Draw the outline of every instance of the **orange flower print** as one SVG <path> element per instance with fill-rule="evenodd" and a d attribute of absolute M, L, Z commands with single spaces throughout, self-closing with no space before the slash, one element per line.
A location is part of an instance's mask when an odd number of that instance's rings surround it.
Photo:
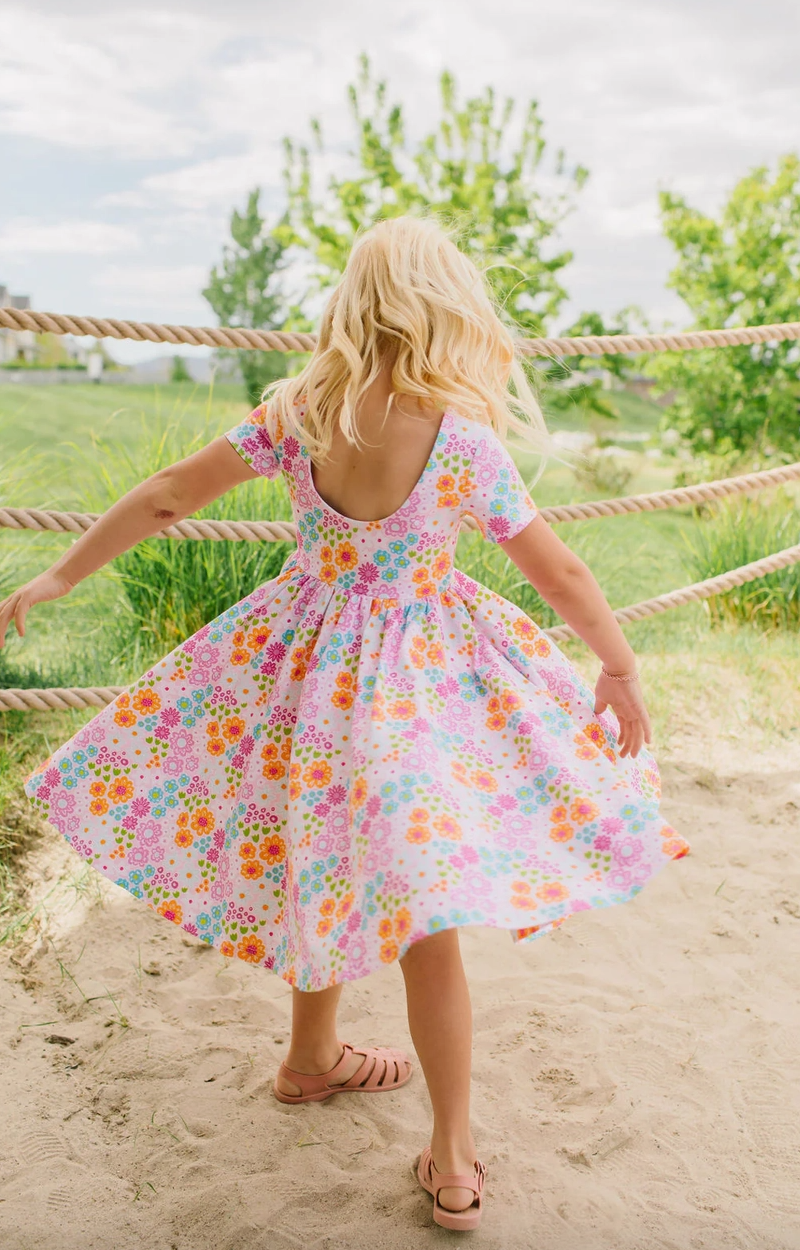
<path fill-rule="evenodd" d="M 95 781 L 89 785 L 89 792 L 93 797 L 98 798 L 104 795 L 106 791 L 106 784 L 100 781 Z"/>
<path fill-rule="evenodd" d="M 458 481 L 458 490 L 464 497 L 469 496 L 474 488 L 474 480 L 468 468 L 460 474 Z"/>
<path fill-rule="evenodd" d="M 176 924 L 181 924 L 183 917 L 183 911 L 178 901 L 174 900 L 163 900 L 157 909 L 157 913 L 167 919 L 172 921 Z"/>
<path fill-rule="evenodd" d="M 208 753 L 213 756 L 221 756 L 225 751 L 225 744 L 221 738 L 211 738 L 207 744 L 206 748 Z"/>
<path fill-rule="evenodd" d="M 271 635 L 272 631 L 267 625 L 261 625 L 254 628 L 249 634 L 246 639 L 248 647 L 253 651 L 257 651 L 262 650 Z"/>
<path fill-rule="evenodd" d="M 435 557 L 431 565 L 431 571 L 434 577 L 443 578 L 447 573 L 451 566 L 451 561 L 449 556 L 445 551 Z"/>
<path fill-rule="evenodd" d="M 568 812 L 566 806 L 562 804 L 560 804 L 553 808 L 550 814 L 550 819 L 555 823 L 564 823 L 568 818 Z"/>
<path fill-rule="evenodd" d="M 330 916 L 335 912 L 336 904 L 335 899 L 329 898 L 324 900 L 320 905 L 319 912 L 324 916 Z"/>
<path fill-rule="evenodd" d="M 306 768 L 303 774 L 303 780 L 308 787 L 314 789 L 321 788 L 329 785 L 333 774 L 331 766 L 325 761 L 316 761 Z"/>
<path fill-rule="evenodd" d="M 547 902 L 552 903 L 560 902 L 569 897 L 569 891 L 564 885 L 557 881 L 549 881 L 538 888 L 535 895 L 540 899 Z"/>
<path fill-rule="evenodd" d="M 194 840 L 193 834 L 186 828 L 178 828 L 175 835 L 174 841 L 177 846 L 184 848 L 190 847 L 193 844 Z"/>
<path fill-rule="evenodd" d="M 122 708 L 115 713 L 114 721 L 117 725 L 123 728 L 128 728 L 137 723 L 137 716 L 130 708 Z"/>
<path fill-rule="evenodd" d="M 570 819 L 576 823 L 582 825 L 596 818 L 599 814 L 599 809 L 596 804 L 587 799 L 575 799 L 570 806 Z"/>
<path fill-rule="evenodd" d="M 280 760 L 268 760 L 262 767 L 262 775 L 269 780 L 280 780 L 286 773 L 285 765 Z"/>
<path fill-rule="evenodd" d="M 301 769 L 299 763 L 293 762 L 290 766 L 290 798 L 294 800 L 298 798 L 303 790 L 300 784 Z"/>
<path fill-rule="evenodd" d="M 221 942 L 219 949 L 222 955 L 230 958 L 234 956 L 235 952 L 235 948 L 233 944 L 230 940 L 226 939 Z"/>
<path fill-rule="evenodd" d="M 353 695 L 350 691 L 340 688 L 334 690 L 330 700 L 333 705 L 341 709 L 346 710 L 352 707 L 354 700 Z"/>
<path fill-rule="evenodd" d="M 429 580 L 429 575 L 427 569 L 423 567 L 413 570 L 412 579 L 415 583 L 422 583 Z"/>
<path fill-rule="evenodd" d="M 401 942 L 407 937 L 411 930 L 412 924 L 412 918 L 411 914 L 407 908 L 403 907 L 398 910 L 395 916 L 394 923 L 394 932 L 397 939 Z"/>
<path fill-rule="evenodd" d="M 355 895 L 351 892 L 344 896 L 336 908 L 336 919 L 340 921 L 346 918 L 351 912 L 355 899 Z"/>
<path fill-rule="evenodd" d="M 662 842 L 661 849 L 664 854 L 674 859 L 680 858 L 689 853 L 689 844 L 678 836 L 670 838 L 667 838 Z"/>
<path fill-rule="evenodd" d="M 494 793 L 498 787 L 497 779 L 490 772 L 483 770 L 476 770 L 471 775 L 471 779 L 475 788 L 484 793 Z"/>
<path fill-rule="evenodd" d="M 251 880 L 256 880 L 262 877 L 264 873 L 264 865 L 254 860 L 247 860 L 241 865 L 240 872 L 242 877 Z"/>
<path fill-rule="evenodd" d="M 140 713 L 144 715 L 156 712 L 161 709 L 161 698 L 154 690 L 148 689 L 143 689 L 136 692 L 132 699 L 133 707 Z"/>
<path fill-rule="evenodd" d="M 347 689 L 351 689 L 354 683 L 354 678 L 352 674 L 348 672 L 341 672 L 336 676 L 335 683 L 338 686 Z"/>
<path fill-rule="evenodd" d="M 405 698 L 394 701 L 388 708 L 388 712 L 392 719 L 408 721 L 414 719 L 417 714 L 417 709 L 414 700 L 410 698 Z"/>
<path fill-rule="evenodd" d="M 319 936 L 324 936 L 328 934 L 333 927 L 333 920 L 329 918 L 324 918 L 317 923 L 316 931 Z"/>
<path fill-rule="evenodd" d="M 441 493 L 448 493 L 456 490 L 456 479 L 449 472 L 444 474 L 440 474 L 437 480 L 437 490 Z"/>
<path fill-rule="evenodd" d="M 575 753 L 577 758 L 585 760 L 591 760 L 595 758 L 599 755 L 598 749 L 589 742 L 581 741 L 577 739 L 579 744 L 576 748 Z"/>
<path fill-rule="evenodd" d="M 378 935 L 382 938 L 386 938 L 391 937 L 393 931 L 392 922 L 388 919 L 382 919 L 378 925 Z"/>
<path fill-rule="evenodd" d="M 522 706 L 522 699 L 515 691 L 504 691 L 501 697 L 501 705 L 504 712 L 510 713 L 518 709 Z"/>
<path fill-rule="evenodd" d="M 456 840 L 461 840 L 462 836 L 462 829 L 458 822 L 452 817 L 447 815 L 442 815 L 435 818 L 432 823 L 435 828 L 441 837 Z"/>
<path fill-rule="evenodd" d="M 264 944 L 255 934 L 250 934 L 242 937 L 238 943 L 236 952 L 239 958 L 248 962 L 255 963 L 261 963 L 265 957 L 266 951 Z"/>
<path fill-rule="evenodd" d="M 546 657 L 550 654 L 552 649 L 551 644 L 547 638 L 540 635 L 534 642 L 534 648 L 536 655 L 542 658 Z"/>
<path fill-rule="evenodd" d="M 132 796 L 134 792 L 134 787 L 129 779 L 123 777 L 112 781 L 108 788 L 107 793 L 109 800 L 114 804 L 127 802 Z"/>
<path fill-rule="evenodd" d="M 421 670 L 425 668 L 426 664 L 426 644 L 424 638 L 417 636 L 412 640 L 410 654 L 411 661 L 415 668 Z"/>
<path fill-rule="evenodd" d="M 583 733 L 598 747 L 603 747 L 606 741 L 606 737 L 604 731 L 599 723 L 594 722 L 589 724 L 584 728 Z"/>
<path fill-rule="evenodd" d="M 220 737 L 220 729 L 218 721 L 210 721 L 206 727 L 206 732 L 209 737 Z"/>
<path fill-rule="evenodd" d="M 554 841 L 559 842 L 565 842 L 570 840 L 574 835 L 574 828 L 570 825 L 565 823 L 552 826 L 549 837 Z"/>
<path fill-rule="evenodd" d="M 514 620 L 512 628 L 518 637 L 525 639 L 531 639 L 535 636 L 536 628 L 530 620 L 523 618 L 519 618 Z"/>
<path fill-rule="evenodd" d="M 434 583 L 430 581 L 426 581 L 417 587 L 416 592 L 416 598 L 421 599 L 431 597 L 436 595 L 437 589 Z"/>
<path fill-rule="evenodd" d="M 190 821 L 192 829 L 200 836 L 213 832 L 215 827 L 215 819 L 211 811 L 205 807 L 200 807 L 191 817 Z"/>
<path fill-rule="evenodd" d="M 91 801 L 89 805 L 89 809 L 92 814 L 97 816 L 104 815 L 109 809 L 109 804 L 106 798 L 98 798 Z"/>
<path fill-rule="evenodd" d="M 439 643 L 433 643 L 428 647 L 427 652 L 428 660 L 431 665 L 435 667 L 445 667 L 445 654 L 443 646 Z"/>
<path fill-rule="evenodd" d="M 337 546 L 335 553 L 335 561 L 339 568 L 345 571 L 356 568 L 358 561 L 358 554 L 354 546 L 349 542 L 345 541 Z"/>
<path fill-rule="evenodd" d="M 242 859 L 249 859 L 255 857 L 256 851 L 255 845 L 251 842 L 244 842 L 239 847 L 239 854 Z"/>
<path fill-rule="evenodd" d="M 271 835 L 262 844 L 259 850 L 259 857 L 271 866 L 281 862 L 286 858 L 286 846 L 284 840 L 277 835 Z"/>
<path fill-rule="evenodd" d="M 223 737 L 230 743 L 238 743 L 244 735 L 246 729 L 246 725 L 243 719 L 237 716 L 228 717 L 223 723 L 222 732 Z"/>
<path fill-rule="evenodd" d="M 431 831 L 425 825 L 410 825 L 405 837 L 407 841 L 413 844 L 420 844 L 430 841 L 432 836 Z"/>
<path fill-rule="evenodd" d="M 189 823 L 189 814 L 186 812 L 181 812 L 177 818 L 177 823 L 180 828 L 186 828 Z"/>
<path fill-rule="evenodd" d="M 388 964 L 397 959 L 398 953 L 398 949 L 397 944 L 393 941 L 385 941 L 380 948 L 380 957 L 383 962 Z"/>
<path fill-rule="evenodd" d="M 266 405 L 265 404 L 258 406 L 249 416 L 247 421 L 251 424 L 261 426 L 265 424 L 266 418 Z"/>
<path fill-rule="evenodd" d="M 336 582 L 338 576 L 335 567 L 331 564 L 323 564 L 318 572 L 318 576 L 320 580 L 328 584 Z"/>
<path fill-rule="evenodd" d="M 323 563 L 332 563 L 334 558 L 333 553 L 333 549 L 327 544 L 322 546 L 320 552 L 320 556 Z"/>
<path fill-rule="evenodd" d="M 412 820 L 418 823 L 426 823 L 429 819 L 429 813 L 426 808 L 419 807 L 412 809 L 410 814 Z"/>
<path fill-rule="evenodd" d="M 367 786 L 365 780 L 359 776 L 352 784 L 350 796 L 350 803 L 353 808 L 359 808 L 366 802 L 367 794 Z"/>
<path fill-rule="evenodd" d="M 230 656 L 230 660 L 233 665 L 240 666 L 246 665 L 252 658 L 250 652 L 240 647 L 234 647 Z"/>
<path fill-rule="evenodd" d="M 272 742 L 267 742 L 262 748 L 260 754 L 262 759 L 267 760 L 274 760 L 278 758 L 278 748 L 276 744 Z"/>

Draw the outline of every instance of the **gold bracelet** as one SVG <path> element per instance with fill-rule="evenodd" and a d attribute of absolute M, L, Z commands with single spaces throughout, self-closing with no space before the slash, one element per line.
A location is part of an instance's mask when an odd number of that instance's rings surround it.
<path fill-rule="evenodd" d="M 602 674 L 611 679 L 626 682 L 637 680 L 639 676 L 638 671 L 635 671 L 631 674 L 615 674 L 608 672 L 604 665 L 601 670 Z"/>

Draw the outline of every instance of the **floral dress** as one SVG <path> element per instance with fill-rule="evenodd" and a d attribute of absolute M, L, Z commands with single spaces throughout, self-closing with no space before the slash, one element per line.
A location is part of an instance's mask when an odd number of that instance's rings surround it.
<path fill-rule="evenodd" d="M 613 713 L 593 714 L 594 694 L 578 671 L 523 611 L 453 566 L 461 518 L 474 516 L 488 542 L 505 542 L 524 530 L 537 512 L 508 450 L 489 427 L 447 410 L 427 464 L 405 505 L 381 521 L 350 520 L 325 503 L 315 489 L 308 450 L 262 405 L 226 437 L 255 472 L 272 479 L 282 470 L 290 493 L 299 541 L 279 573 L 176 648 L 55 752 L 25 783 L 28 796 L 84 860 L 174 924 L 228 955 L 265 967 L 304 991 L 360 978 L 402 956 L 414 942 L 443 929 L 466 925 L 505 927 L 515 941 L 535 939 L 578 911 L 629 901 L 662 866 L 690 849 L 659 814 L 659 775 L 650 753 L 620 759 Z"/>

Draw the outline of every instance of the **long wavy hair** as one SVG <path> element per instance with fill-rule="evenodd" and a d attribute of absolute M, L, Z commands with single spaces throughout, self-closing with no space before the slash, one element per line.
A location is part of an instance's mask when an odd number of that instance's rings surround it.
<path fill-rule="evenodd" d="M 325 461 L 330 451 L 336 422 L 351 445 L 364 446 L 355 422 L 358 401 L 390 359 L 392 397 L 408 395 L 490 426 L 504 442 L 511 431 L 518 437 L 520 449 L 544 455 L 549 449 L 549 435 L 536 397 L 517 355 L 517 337 L 499 316 L 486 278 L 435 219 L 405 215 L 378 222 L 357 237 L 344 271 L 323 312 L 316 347 L 300 374 L 271 383 L 261 398 L 280 419 L 285 430 L 294 432 L 305 444 L 315 464 Z"/>

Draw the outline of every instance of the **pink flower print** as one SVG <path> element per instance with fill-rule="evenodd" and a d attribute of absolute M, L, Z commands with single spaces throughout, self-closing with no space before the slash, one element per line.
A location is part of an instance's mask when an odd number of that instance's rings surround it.
<path fill-rule="evenodd" d="M 162 766 L 165 775 L 169 777 L 177 777 L 183 772 L 184 766 L 184 761 L 171 755 L 163 761 Z"/>
<path fill-rule="evenodd" d="M 601 820 L 600 826 L 604 834 L 616 835 L 624 830 L 624 822 L 618 817 L 607 817 Z M 598 845 L 597 839 L 594 845 Z"/>
<path fill-rule="evenodd" d="M 643 853 L 643 846 L 640 840 L 629 836 L 615 843 L 613 853 L 614 862 L 621 865 L 628 867 L 638 862 Z"/>
<path fill-rule="evenodd" d="M 616 890 L 621 891 L 628 890 L 631 884 L 632 877 L 630 871 L 621 867 L 617 867 L 612 870 L 609 875 L 609 881 Z"/>
<path fill-rule="evenodd" d="M 596 850 L 601 851 L 606 851 L 611 847 L 612 841 L 610 837 L 605 834 L 601 834 L 594 839 L 593 845 Z M 601 822 L 601 824 L 605 824 L 605 822 Z"/>
<path fill-rule="evenodd" d="M 44 776 L 44 779 L 47 785 L 51 787 L 51 788 L 60 784 L 61 778 L 61 774 L 58 769 L 52 768 L 53 769 L 48 769 Z"/>
<path fill-rule="evenodd" d="M 292 435 L 287 435 L 283 441 L 283 457 L 287 462 L 292 460 L 300 453 L 300 445 L 296 437 Z"/>
<path fill-rule="evenodd" d="M 390 538 L 403 538 L 408 532 L 408 522 L 400 516 L 389 517 L 382 527 L 385 534 L 388 534 Z"/>

